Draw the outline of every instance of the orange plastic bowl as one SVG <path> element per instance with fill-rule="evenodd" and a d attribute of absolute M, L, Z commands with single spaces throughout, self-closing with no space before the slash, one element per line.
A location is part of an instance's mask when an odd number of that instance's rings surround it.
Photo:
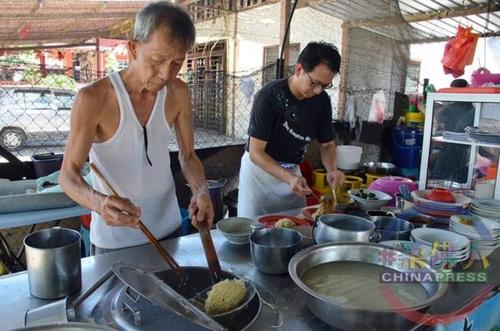
<path fill-rule="evenodd" d="M 449 190 L 440 188 L 435 188 L 427 195 L 427 199 L 430 200 L 440 202 L 451 203 L 455 203 L 456 201 L 454 196 L 453 195 Z"/>

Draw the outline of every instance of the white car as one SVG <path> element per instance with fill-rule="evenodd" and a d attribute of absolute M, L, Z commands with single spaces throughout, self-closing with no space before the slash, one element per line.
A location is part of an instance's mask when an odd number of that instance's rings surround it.
<path fill-rule="evenodd" d="M 16 149 L 26 145 L 28 138 L 32 137 L 42 140 L 50 140 L 61 143 L 67 137 L 69 130 L 70 111 L 76 93 L 70 90 L 41 87 L 16 86 L 0 87 L 0 144 L 9 149 Z"/>

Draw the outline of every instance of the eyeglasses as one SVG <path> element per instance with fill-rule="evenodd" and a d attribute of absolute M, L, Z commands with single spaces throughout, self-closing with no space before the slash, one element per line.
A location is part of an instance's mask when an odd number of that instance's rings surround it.
<path fill-rule="evenodd" d="M 319 87 L 323 90 L 330 89 L 333 85 L 333 83 L 326 84 L 322 84 L 322 83 L 318 81 L 313 79 L 309 74 L 309 73 L 306 72 L 306 74 L 308 77 L 310 81 L 310 87 L 311 85 L 314 89 L 318 87 Z"/>

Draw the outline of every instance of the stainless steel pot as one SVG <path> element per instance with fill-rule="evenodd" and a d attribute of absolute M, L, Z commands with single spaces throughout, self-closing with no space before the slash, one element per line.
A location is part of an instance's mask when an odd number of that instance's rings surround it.
<path fill-rule="evenodd" d="M 342 214 L 328 214 L 318 217 L 316 220 L 313 227 L 313 237 L 316 243 L 319 244 L 331 242 L 348 241 L 368 242 L 368 241 L 378 239 L 373 234 L 375 227 L 373 223 L 363 218 L 355 216 Z"/>
<path fill-rule="evenodd" d="M 288 271 L 288 264 L 291 258 L 299 251 L 303 237 L 302 234 L 295 230 L 283 228 L 273 228 L 269 229 L 260 229 L 253 232 L 250 236 L 250 246 L 252 259 L 257 269 L 262 272 L 268 274 L 286 274 Z"/>
<path fill-rule="evenodd" d="M 430 216 L 422 214 L 411 217 L 407 220 L 417 228 L 424 228 L 428 227 L 431 228 L 436 226 L 437 220 L 434 218 Z"/>
<path fill-rule="evenodd" d="M 220 220 L 224 217 L 223 189 L 227 182 L 228 179 L 222 178 L 217 180 L 207 180 L 206 182 L 208 187 L 209 193 L 210 198 L 213 206 L 214 212 L 214 224 Z M 186 186 L 191 187 L 187 183 Z"/>
<path fill-rule="evenodd" d="M 348 330 L 407 330 L 416 323 L 406 319 L 403 315 L 424 313 L 429 306 L 441 298 L 446 292 L 447 284 L 433 282 L 421 283 L 428 294 L 427 298 L 417 304 L 405 307 L 400 306 L 389 309 L 365 309 L 342 302 L 324 297 L 307 286 L 302 280 L 304 273 L 311 268 L 324 263 L 346 261 L 355 261 L 384 266 L 395 271 L 404 272 L 415 271 L 428 273 L 435 276 L 436 272 L 426 263 L 419 264 L 418 269 L 411 269 L 409 261 L 412 257 L 404 252 L 371 243 L 344 243 L 317 245 L 301 251 L 292 258 L 289 265 L 289 273 L 294 283 L 298 286 L 306 304 L 313 314 L 330 325 Z M 380 256 L 389 249 L 392 257 L 389 261 L 381 261 Z"/>
<path fill-rule="evenodd" d="M 379 236 L 379 241 L 394 240 L 409 240 L 411 232 L 415 227 L 412 223 L 395 217 L 387 216 L 371 216 L 370 218 L 374 223 L 376 228 L 375 231 Z"/>
<path fill-rule="evenodd" d="M 81 289 L 81 260 L 80 235 L 77 231 L 65 228 L 56 227 L 49 229 L 43 230 L 32 233 L 25 237 L 24 242 L 26 249 L 26 257 L 28 273 L 30 292 L 33 296 L 44 299 L 52 299 L 59 298 L 70 295 Z"/>

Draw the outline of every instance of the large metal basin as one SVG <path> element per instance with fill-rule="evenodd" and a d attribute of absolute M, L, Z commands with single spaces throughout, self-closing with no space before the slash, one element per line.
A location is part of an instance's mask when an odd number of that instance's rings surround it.
<path fill-rule="evenodd" d="M 347 330 L 405 330 L 414 325 L 431 304 L 443 296 L 447 288 L 446 283 L 421 283 L 429 297 L 417 305 L 388 309 L 365 309 L 338 301 L 326 298 L 310 288 L 303 282 L 302 277 L 308 269 L 324 263 L 346 261 L 356 261 L 383 266 L 396 271 L 406 272 L 410 271 L 409 263 L 400 263 L 404 260 L 409 261 L 409 255 L 397 250 L 391 250 L 395 259 L 382 263 L 381 255 L 383 251 L 387 252 L 386 248 L 377 244 L 369 243 L 345 242 L 324 244 L 311 247 L 296 254 L 289 263 L 289 273 L 292 279 L 299 288 L 307 307 L 319 318 L 330 325 Z M 435 271 L 427 264 L 419 264 L 419 269 L 410 269 L 413 271 L 428 272 L 435 275 Z M 410 315 L 414 321 L 410 321 L 404 317 Z"/>

